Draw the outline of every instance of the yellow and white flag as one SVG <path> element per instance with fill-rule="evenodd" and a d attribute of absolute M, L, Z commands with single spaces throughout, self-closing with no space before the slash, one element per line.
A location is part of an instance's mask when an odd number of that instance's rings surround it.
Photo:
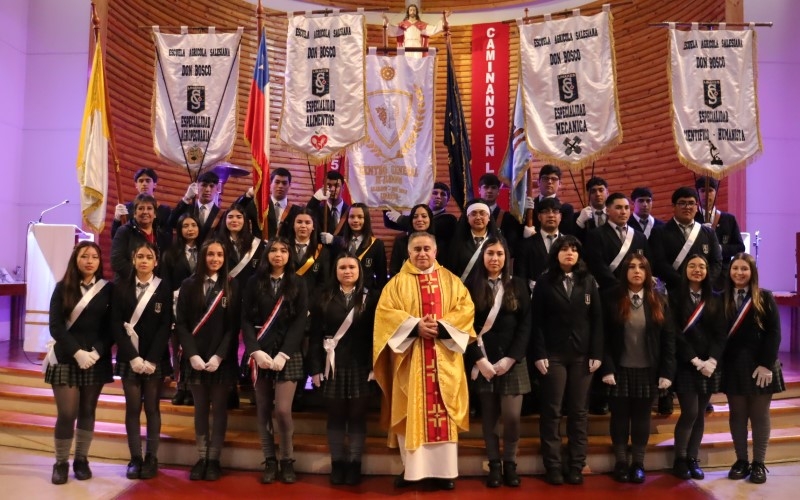
<path fill-rule="evenodd" d="M 81 209 L 83 221 L 97 233 L 103 230 L 105 219 L 108 182 L 108 145 L 110 137 L 103 62 L 101 45 L 99 40 L 96 45 L 88 87 L 82 124 L 77 163 L 77 171 L 81 192 Z"/>

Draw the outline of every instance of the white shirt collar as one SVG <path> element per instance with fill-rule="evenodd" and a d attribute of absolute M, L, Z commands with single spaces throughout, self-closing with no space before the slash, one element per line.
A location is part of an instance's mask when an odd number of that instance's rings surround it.
<path fill-rule="evenodd" d="M 154 274 L 151 274 L 150 278 L 146 281 L 144 282 L 140 281 L 138 277 L 137 276 L 136 281 L 137 285 L 142 284 L 147 284 L 148 286 L 151 285 L 154 277 Z"/>
<path fill-rule="evenodd" d="M 628 292 L 629 299 L 636 295 L 643 299 L 643 289 L 637 292 L 635 292 L 629 289 Z"/>
<path fill-rule="evenodd" d="M 606 222 L 610 227 L 616 231 L 618 231 L 618 228 L 621 227 L 625 228 L 627 233 L 627 225 L 623 226 L 620 226 L 614 223 L 609 219 Z"/>

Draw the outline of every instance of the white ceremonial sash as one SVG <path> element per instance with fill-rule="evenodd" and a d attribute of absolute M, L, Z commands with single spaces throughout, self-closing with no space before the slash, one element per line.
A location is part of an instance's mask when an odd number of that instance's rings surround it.
<path fill-rule="evenodd" d="M 161 282 L 160 277 L 153 277 L 151 284 L 146 290 L 138 302 L 129 321 L 123 323 L 123 326 L 132 343 L 135 350 L 139 353 L 139 337 L 134 328 L 138 322 L 146 306 Z"/>
<path fill-rule="evenodd" d="M 234 278 L 248 265 L 255 253 L 262 240 L 258 238 L 254 238 L 252 242 L 251 247 L 241 259 L 237 265 L 229 272 L 229 277 Z"/>
<path fill-rule="evenodd" d="M 483 246 L 488 239 L 487 236 L 476 249 L 466 267 L 460 278 L 461 282 L 465 282 L 480 255 Z"/>
<path fill-rule="evenodd" d="M 95 285 L 84 294 L 72 311 L 66 323 L 67 329 L 70 329 L 89 303 L 104 287 L 108 282 L 104 278 L 96 281 Z"/>
<path fill-rule="evenodd" d="M 680 251 L 672 265 L 673 269 L 677 271 L 680 267 L 684 260 L 687 256 L 701 230 L 701 224 L 695 222 L 691 231 L 683 246 Z"/>
<path fill-rule="evenodd" d="M 436 68 L 435 52 L 429 52 L 428 57 L 410 58 L 403 56 L 390 57 L 374 55 L 372 47 L 367 58 L 367 129 L 365 139 L 348 149 L 348 184 L 353 202 L 363 202 L 370 207 L 390 206 L 398 210 L 409 209 L 418 204 L 427 203 L 435 179 L 434 122 L 434 95 Z"/>
<path fill-rule="evenodd" d="M 46 354 L 41 366 L 42 366 L 42 373 L 46 373 L 47 369 L 49 365 L 54 365 L 58 364 L 58 361 L 54 351 L 55 346 L 56 342 L 54 339 L 50 339 L 45 346 L 46 350 Z"/>
<path fill-rule="evenodd" d="M 278 138 L 292 148 L 303 153 L 319 164 L 348 146 L 363 139 L 366 132 L 366 119 L 364 103 L 365 89 L 365 15 L 353 13 L 321 16 L 293 16 L 288 21 L 284 98 L 278 132 Z"/>
<path fill-rule="evenodd" d="M 603 12 L 590 16 L 575 16 L 551 21 L 547 15 L 544 22 L 519 25 L 520 41 L 520 76 L 522 83 L 526 139 L 531 153 L 542 161 L 568 168 L 580 168 L 590 164 L 622 142 L 622 131 L 617 93 L 613 28 L 610 7 L 605 4 Z"/>
<path fill-rule="evenodd" d="M 722 22 L 720 29 L 713 31 L 699 30 L 695 23 L 689 31 L 678 30 L 671 24 L 669 32 L 669 73 L 673 134 L 679 161 L 693 171 L 719 179 L 752 163 L 763 150 L 759 124 L 756 48 L 756 32 L 751 29 L 739 31 L 727 30 Z"/>
<path fill-rule="evenodd" d="M 239 27 L 236 33 L 215 33 L 211 27 L 208 33 L 187 34 L 162 34 L 154 25 L 153 36 L 156 50 L 155 71 L 152 111 L 152 129 L 155 153 L 176 164 L 185 165 L 194 172 L 225 159 L 230 155 L 236 139 L 238 82 L 239 72 L 239 50 L 243 28 Z"/>
<path fill-rule="evenodd" d="M 493 305 L 488 314 L 483 326 L 478 334 L 477 342 L 483 355 L 488 358 L 483 342 L 483 335 L 492 328 L 501 307 L 504 294 L 504 289 L 501 284 L 499 289 L 495 295 Z"/>
<path fill-rule="evenodd" d="M 622 261 L 627 253 L 631 245 L 633 239 L 634 233 L 634 229 L 629 227 L 626 233 L 625 240 L 623 241 L 619 252 L 612 262 L 609 264 L 609 268 L 613 273 Z"/>
<path fill-rule="evenodd" d="M 323 339 L 323 347 L 326 352 L 326 361 L 325 365 L 324 378 L 327 379 L 330 372 L 332 379 L 335 375 L 335 349 L 340 340 L 351 326 L 354 319 L 354 315 L 355 307 L 352 307 L 344 320 L 333 337 L 329 338 Z M 366 302 L 366 290 L 363 296 L 363 301 Z"/>

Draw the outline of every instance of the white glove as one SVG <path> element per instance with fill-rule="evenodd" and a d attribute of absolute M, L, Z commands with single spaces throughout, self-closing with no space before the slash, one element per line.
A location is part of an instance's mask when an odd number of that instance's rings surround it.
<path fill-rule="evenodd" d="M 523 227 L 523 238 L 529 238 L 536 234 L 536 230 L 535 226 L 527 226 L 527 225 Z"/>
<path fill-rule="evenodd" d="M 703 226 L 710 227 L 708 228 L 713 228 L 713 226 L 711 222 L 707 222 L 703 223 Z"/>
<path fill-rule="evenodd" d="M 581 210 L 577 219 L 576 224 L 581 228 L 585 228 L 586 223 L 593 218 L 594 212 L 594 207 L 588 206 Z"/>
<path fill-rule="evenodd" d="M 218 355 L 213 355 L 206 364 L 205 370 L 211 373 L 215 372 L 219 367 L 222 360 Z"/>
<path fill-rule="evenodd" d="M 84 370 L 89 368 L 95 364 L 95 362 L 92 358 L 89 351 L 79 349 L 74 355 L 79 367 Z"/>
<path fill-rule="evenodd" d="M 390 221 L 395 222 L 400 218 L 402 214 L 400 212 L 391 208 L 386 212 L 386 216 Z"/>
<path fill-rule="evenodd" d="M 119 221 L 120 221 L 123 216 L 127 216 L 130 214 L 129 213 L 125 204 L 116 204 L 114 216 L 114 220 Z"/>
<path fill-rule="evenodd" d="M 658 389 L 663 390 L 669 389 L 670 386 L 671 388 L 672 383 L 670 380 L 662 377 L 659 377 L 658 382 Z"/>
<path fill-rule="evenodd" d="M 281 371 L 284 368 L 286 361 L 291 358 L 283 352 L 280 352 L 274 357 L 271 369 L 277 372 Z"/>
<path fill-rule="evenodd" d="M 319 373 L 320 374 L 316 374 L 312 375 L 312 382 L 314 386 L 315 387 L 319 387 L 321 386 L 321 382 L 323 379 L 323 374 Z"/>
<path fill-rule="evenodd" d="M 615 377 L 614 374 L 608 374 L 602 377 L 602 382 L 608 385 L 616 385 Z"/>
<path fill-rule="evenodd" d="M 144 369 L 143 373 L 147 375 L 151 375 L 155 373 L 156 367 L 156 365 L 148 361 L 144 361 Z"/>
<path fill-rule="evenodd" d="M 690 362 L 698 371 L 702 370 L 704 362 L 697 357 L 694 357 L 694 358 L 690 360 Z"/>
<path fill-rule="evenodd" d="M 100 356 L 96 349 L 91 349 L 93 350 L 89 353 L 93 361 L 95 362 L 99 360 Z"/>
<path fill-rule="evenodd" d="M 245 194 L 245 197 L 250 198 L 252 199 L 254 196 L 254 189 L 251 185 L 251 187 L 249 187 Z"/>
<path fill-rule="evenodd" d="M 534 210 L 535 208 L 535 201 L 533 197 L 526 197 L 525 202 L 525 209 L 528 210 Z"/>
<path fill-rule="evenodd" d="M 320 201 L 324 201 L 328 199 L 329 198 L 326 187 L 321 187 L 323 188 L 319 188 L 314 194 L 313 197 L 318 200 Z"/>
<path fill-rule="evenodd" d="M 488 359 L 484 357 L 478 360 L 475 365 L 486 380 L 491 380 L 497 373 L 493 365 L 489 361 Z"/>
<path fill-rule="evenodd" d="M 506 373 L 512 368 L 516 361 L 512 358 L 508 357 L 504 357 L 497 361 L 493 366 L 498 376 L 504 375 Z"/>
<path fill-rule="evenodd" d="M 701 374 L 707 377 L 711 377 L 713 374 L 717 366 L 717 362 L 714 358 L 710 358 L 704 362 L 704 365 L 701 371 Z"/>
<path fill-rule="evenodd" d="M 183 201 L 188 204 L 197 196 L 198 190 L 198 186 L 196 182 L 189 185 L 185 194 L 183 198 Z"/>
<path fill-rule="evenodd" d="M 590 359 L 589 362 L 589 369 L 590 373 L 594 373 L 601 365 L 602 364 L 600 360 L 594 359 Z"/>
<path fill-rule="evenodd" d="M 263 350 L 258 350 L 251 353 L 250 357 L 254 359 L 258 367 L 264 369 L 270 369 L 273 361 L 271 357 Z"/>
<path fill-rule="evenodd" d="M 326 245 L 329 245 L 333 243 L 334 238 L 332 234 L 331 233 L 323 232 L 324 233 L 320 233 L 319 238 L 320 242 Z"/>
<path fill-rule="evenodd" d="M 373 381 L 375 380 L 374 371 L 372 370 L 370 370 L 367 381 Z"/>
<path fill-rule="evenodd" d="M 204 371 L 206 368 L 206 364 L 199 355 L 195 355 L 190 357 L 190 363 L 193 369 L 197 370 L 198 371 Z"/>
<path fill-rule="evenodd" d="M 764 388 L 771 384 L 773 377 L 772 371 L 764 366 L 759 365 L 753 373 L 752 378 L 756 379 L 756 385 L 761 388 Z"/>
<path fill-rule="evenodd" d="M 138 356 L 130 360 L 130 364 L 131 368 L 135 373 L 139 374 L 143 374 L 145 366 L 144 365 L 144 359 Z"/>
<path fill-rule="evenodd" d="M 549 361 L 550 360 L 546 359 L 535 360 L 535 366 L 542 375 L 546 375 L 548 371 L 549 365 Z"/>

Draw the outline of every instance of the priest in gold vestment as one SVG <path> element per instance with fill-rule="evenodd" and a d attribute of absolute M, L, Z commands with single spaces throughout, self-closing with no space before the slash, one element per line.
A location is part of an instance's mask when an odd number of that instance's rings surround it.
<path fill-rule="evenodd" d="M 474 306 L 467 289 L 457 277 L 435 261 L 436 239 L 428 233 L 418 232 L 411 235 L 408 241 L 409 257 L 398 274 L 384 287 L 376 311 L 373 348 L 374 375 L 382 391 L 381 423 L 388 430 L 390 447 L 399 447 L 405 470 L 394 482 L 399 487 L 423 478 L 434 478 L 442 489 L 452 489 L 458 473 L 457 462 L 458 432 L 468 431 L 468 389 L 462 354 L 476 336 L 473 328 Z"/>

